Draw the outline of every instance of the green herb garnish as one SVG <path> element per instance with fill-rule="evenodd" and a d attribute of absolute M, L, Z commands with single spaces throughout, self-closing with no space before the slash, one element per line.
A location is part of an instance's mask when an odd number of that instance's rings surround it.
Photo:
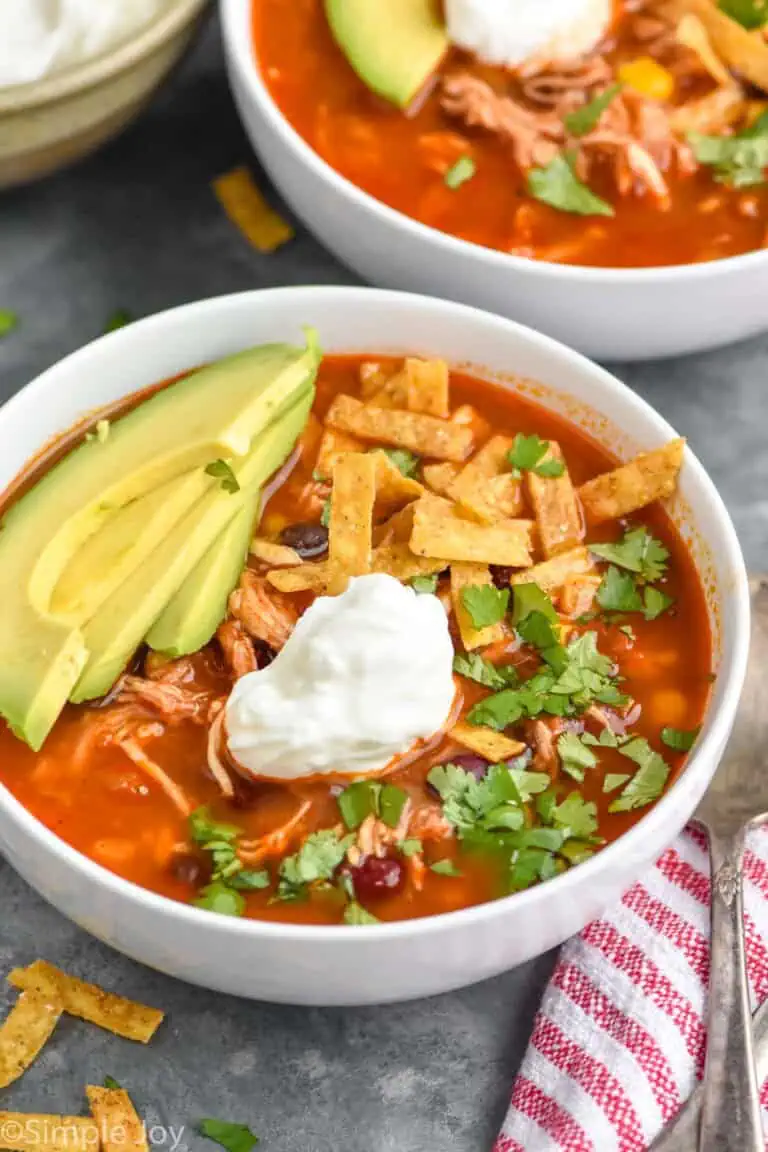
<path fill-rule="evenodd" d="M 0 338 L 5 337 L 18 326 L 19 320 L 18 314 L 9 310 L 0 309 Z"/>
<path fill-rule="evenodd" d="M 220 480 L 222 489 L 231 494 L 237 493 L 240 489 L 239 483 L 230 465 L 222 459 L 217 459 L 206 466 L 205 473 L 219 480 Z"/>
<path fill-rule="evenodd" d="M 768 0 L 719 0 L 718 7 L 727 15 L 747 29 L 752 30 L 760 28 L 768 22 Z"/>
<path fill-rule="evenodd" d="M 475 652 L 465 654 L 457 653 L 454 658 L 453 667 L 454 672 L 493 690 L 499 690 L 519 683 L 519 675 L 514 667 L 510 665 L 495 665 Z"/>
<path fill-rule="evenodd" d="M 284 858 L 280 866 L 277 900 L 294 900 L 303 898 L 307 893 L 308 886 L 315 883 L 327 883 L 331 881 L 337 868 L 344 858 L 348 849 L 354 841 L 354 836 L 339 837 L 334 829 L 325 829 L 310 834 L 304 842 L 298 852 L 291 856 Z"/>
<path fill-rule="evenodd" d="M 441 796 L 445 818 L 455 827 L 462 838 L 471 830 L 489 831 L 498 830 L 521 830 L 525 824 L 524 806 L 534 796 L 548 787 L 550 778 L 544 773 L 534 773 L 506 765 L 493 765 L 481 781 L 457 765 L 450 763 L 433 767 L 428 776 L 429 782 Z"/>
<path fill-rule="evenodd" d="M 129 325 L 133 320 L 132 315 L 126 310 L 122 309 L 118 309 L 110 315 L 104 327 L 104 335 Z"/>
<path fill-rule="evenodd" d="M 452 860 L 446 858 L 437 861 L 429 865 L 430 870 L 436 874 L 451 877 L 461 877 L 463 874 Z"/>
<path fill-rule="evenodd" d="M 434 594 L 437 590 L 439 577 L 437 573 L 432 575 L 418 575 L 411 578 L 410 583 L 411 587 L 419 594 Z"/>
<path fill-rule="evenodd" d="M 343 917 L 343 922 L 348 925 L 353 926 L 360 926 L 376 924 L 380 923 L 379 919 L 370 913 L 357 902 L 353 900 L 348 903 L 345 907 Z"/>
<path fill-rule="evenodd" d="M 549 441 L 541 440 L 535 433 L 528 436 L 518 433 L 508 454 L 508 459 L 513 468 L 518 474 L 523 471 L 532 471 L 538 476 L 548 478 L 556 478 L 564 474 L 565 468 L 564 462 L 556 458 L 544 459 L 549 449 Z"/>
<path fill-rule="evenodd" d="M 607 794 L 616 790 L 626 783 L 630 778 L 630 774 L 607 773 L 603 782 L 603 793 Z"/>
<path fill-rule="evenodd" d="M 374 781 L 356 781 L 347 787 L 336 799 L 345 825 L 351 831 L 355 831 L 369 815 L 373 815 L 392 828 L 397 826 L 408 796 L 402 789 L 390 784 L 384 784 Z"/>
<path fill-rule="evenodd" d="M 651 586 L 647 586 L 644 591 L 643 613 L 647 621 L 653 621 L 674 603 L 673 599 L 660 590 Z"/>
<path fill-rule="evenodd" d="M 236 840 L 243 830 L 236 826 L 214 820 L 206 807 L 195 809 L 188 819 L 188 826 L 191 840 L 211 857 L 211 882 L 205 886 L 194 903 L 198 906 L 222 914 L 240 916 L 244 910 L 244 901 L 240 891 L 266 889 L 270 883 L 269 873 L 265 870 L 246 870 L 237 854 Z"/>
<path fill-rule="evenodd" d="M 754 125 L 742 132 L 730 136 L 689 133 L 688 138 L 697 160 L 702 164 L 713 167 L 715 181 L 739 188 L 749 187 L 765 183 L 765 171 L 768 166 L 768 119 L 761 118 Z"/>
<path fill-rule="evenodd" d="M 596 596 L 597 602 L 604 611 L 615 612 L 630 612 L 643 611 L 643 602 L 639 593 L 633 576 L 629 573 L 610 565 L 604 574 Z"/>
<path fill-rule="evenodd" d="M 462 589 L 461 594 L 462 604 L 470 618 L 474 629 L 481 629 L 497 623 L 503 619 L 508 607 L 510 595 L 510 588 L 499 589 L 492 585 L 471 585 Z"/>
<path fill-rule="evenodd" d="M 414 453 L 406 449 L 389 447 L 384 447 L 376 450 L 382 451 L 388 458 L 393 465 L 400 471 L 402 475 L 408 478 L 413 478 L 416 474 L 420 465 L 420 457 Z"/>
<path fill-rule="evenodd" d="M 476 174 L 476 164 L 470 155 L 463 155 L 447 170 L 444 176 L 444 181 L 448 188 L 455 190 L 471 179 Z"/>
<path fill-rule="evenodd" d="M 572 154 L 564 153 L 557 156 L 545 167 L 530 169 L 527 179 L 528 191 L 533 197 L 557 210 L 577 215 L 611 217 L 615 215 L 613 207 L 595 194 L 577 178 L 574 168 L 574 158 Z"/>
<path fill-rule="evenodd" d="M 589 549 L 592 553 L 618 567 L 638 574 L 644 581 L 651 582 L 658 580 L 666 573 L 669 552 L 661 543 L 648 533 L 644 526 L 626 532 L 619 542 L 588 545 Z"/>
<path fill-rule="evenodd" d="M 572 792 L 559 804 L 552 809 L 551 819 L 553 824 L 565 834 L 568 838 L 587 839 L 594 835 L 598 828 L 597 817 L 597 808 L 595 803 L 586 801 L 579 792 Z"/>
<path fill-rule="evenodd" d="M 559 618 L 556 610 L 551 600 L 541 588 L 534 582 L 527 582 L 514 585 L 514 596 L 512 616 L 512 622 L 515 627 L 533 612 L 539 612 L 554 625 L 559 624 Z"/>
<path fill-rule="evenodd" d="M 685 752 L 689 751 L 693 746 L 697 738 L 700 731 L 700 726 L 692 730 L 682 730 L 671 727 L 664 727 L 661 732 L 661 738 L 663 743 L 668 747 L 676 751 Z"/>
<path fill-rule="evenodd" d="M 564 121 L 566 128 L 572 135 L 580 137 L 589 133 L 596 127 L 603 113 L 623 88 L 621 83 L 615 83 L 596 96 L 586 104 L 565 116 Z"/>
<path fill-rule="evenodd" d="M 206 1117 L 198 1122 L 198 1131 L 205 1137 L 219 1144 L 228 1152 L 250 1152 L 258 1142 L 258 1137 L 245 1125 L 230 1122 Z"/>
<path fill-rule="evenodd" d="M 111 1090 L 121 1090 L 122 1087 L 116 1079 L 109 1075 L 104 1077 L 103 1085 L 104 1087 Z"/>
<path fill-rule="evenodd" d="M 408 858 L 418 854 L 423 850 L 423 845 L 421 840 L 417 838 L 408 838 L 398 843 L 398 848 L 402 855 Z"/>
<path fill-rule="evenodd" d="M 330 525 L 331 507 L 331 497 L 329 496 L 325 501 L 321 512 L 320 521 L 321 525 L 326 528 Z"/>
<path fill-rule="evenodd" d="M 581 783 L 584 779 L 585 771 L 595 768 L 598 763 L 598 759 L 594 752 L 586 745 L 578 735 L 566 732 L 561 734 L 557 740 L 557 749 L 563 770 L 574 779 Z"/>
<path fill-rule="evenodd" d="M 633 810 L 650 804 L 661 795 L 669 775 L 669 767 L 662 757 L 652 749 L 647 740 L 641 737 L 634 737 L 620 747 L 620 753 L 638 765 L 638 769 L 626 785 L 619 796 L 610 804 L 609 812 L 620 812 Z"/>
<path fill-rule="evenodd" d="M 245 908 L 245 902 L 243 896 L 236 890 L 224 881 L 218 880 L 207 885 L 201 890 L 200 894 L 193 902 L 195 906 L 218 914 L 232 916 L 242 916 Z"/>

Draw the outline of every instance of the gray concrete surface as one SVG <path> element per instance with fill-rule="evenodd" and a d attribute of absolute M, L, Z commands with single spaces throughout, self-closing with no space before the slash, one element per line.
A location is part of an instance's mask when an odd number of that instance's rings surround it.
<path fill-rule="evenodd" d="M 0 870 L 0 971 L 42 955 L 76 973 L 159 1005 L 169 1018 L 148 1050 L 73 1020 L 64 1020 L 36 1066 L 0 1102 L 2 1109 L 75 1112 L 81 1108 L 83 1085 L 111 1075 L 129 1089 L 152 1125 L 156 1147 L 170 1149 L 181 1126 L 181 1143 L 193 1150 L 207 1145 L 192 1129 L 197 1118 L 210 1115 L 252 1124 L 266 1152 L 487 1152 L 503 1114 L 506 1098 L 552 958 L 548 958 L 464 992 L 406 1006 L 352 1011 L 305 1010 L 247 1003 L 194 989 L 144 969 L 101 947 L 50 909 L 5 865 Z M 43 185 L 0 195 L 0 305 L 21 315 L 19 331 L 0 343 L 0 401 L 36 374 L 101 331 L 108 316 L 120 307 L 138 316 L 211 294 L 278 284 L 355 282 L 308 234 L 275 257 L 264 258 L 250 250 L 218 210 L 208 186 L 211 178 L 250 155 L 227 91 L 214 23 L 191 58 L 140 124 L 96 158 Z M 616 367 L 620 374 L 686 435 L 709 470 L 733 515 L 751 567 L 768 565 L 768 455 L 765 451 L 768 336 L 735 348 L 675 362 Z"/>

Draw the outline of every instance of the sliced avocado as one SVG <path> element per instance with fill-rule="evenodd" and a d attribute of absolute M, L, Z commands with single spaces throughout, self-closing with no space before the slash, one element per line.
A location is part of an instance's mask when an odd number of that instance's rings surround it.
<path fill-rule="evenodd" d="M 290 453 L 306 422 L 315 394 L 310 387 L 294 406 L 259 437 L 250 454 L 231 466 L 241 490 L 233 494 L 219 486 L 208 494 L 173 528 L 164 541 L 120 587 L 83 629 L 83 637 L 90 657 L 70 697 L 74 703 L 103 696 L 109 691 L 150 629 L 184 582 L 216 540 L 238 514 L 246 508 L 253 495 L 253 489 L 261 486 L 282 464 Z"/>
<path fill-rule="evenodd" d="M 325 0 L 326 16 L 335 40 L 351 66 L 365 85 L 375 93 L 402 108 L 407 107 L 437 67 L 449 46 L 447 33 L 437 0 Z"/>
<path fill-rule="evenodd" d="M 226 614 L 229 595 L 236 586 L 247 559 L 261 498 L 261 490 L 256 488 L 245 505 L 214 542 L 168 604 L 147 635 L 146 642 L 152 649 L 172 658 L 177 658 L 197 651 L 210 641 Z"/>
<path fill-rule="evenodd" d="M 315 378 L 319 353 L 313 342 L 306 350 L 277 345 L 255 349 L 203 369 L 171 385 L 113 423 L 105 439 L 85 442 L 66 456 L 14 504 L 0 522 L 0 712 L 19 737 L 38 750 L 88 661 L 88 650 L 80 628 L 92 614 L 90 609 L 110 582 L 109 577 L 93 581 L 95 600 L 80 602 L 76 618 L 58 617 L 50 611 L 55 587 L 78 548 L 127 503 L 188 472 L 221 457 L 244 456 L 254 436 L 299 397 Z M 150 532 L 145 543 L 132 542 L 130 564 L 138 568 L 158 542 Z M 194 482 L 188 492 L 187 513 L 200 497 Z M 122 555 L 113 559 L 123 575 L 128 566 Z M 186 513 L 182 501 L 173 510 L 177 519 Z"/>

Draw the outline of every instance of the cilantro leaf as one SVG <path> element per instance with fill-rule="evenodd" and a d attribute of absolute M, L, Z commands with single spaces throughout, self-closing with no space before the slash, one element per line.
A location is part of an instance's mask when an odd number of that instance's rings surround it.
<path fill-rule="evenodd" d="M 118 1081 L 108 1074 L 104 1079 L 103 1084 L 104 1087 L 111 1090 L 121 1090 L 121 1086 Z"/>
<path fill-rule="evenodd" d="M 613 207 L 596 195 L 577 178 L 574 168 L 574 156 L 565 153 L 557 155 L 546 167 L 530 169 L 527 179 L 528 191 L 536 199 L 559 211 L 586 216 L 604 216 L 611 217 L 615 215 Z"/>
<path fill-rule="evenodd" d="M 437 874 L 452 877 L 460 877 L 463 875 L 454 862 L 448 858 L 444 858 L 429 865 L 431 871 Z"/>
<path fill-rule="evenodd" d="M 661 732 L 661 738 L 663 743 L 672 750 L 686 752 L 690 750 L 695 742 L 702 727 L 698 726 L 692 730 L 682 730 L 671 727 L 664 727 Z"/>
<path fill-rule="evenodd" d="M 624 784 L 630 779 L 630 774 L 608 773 L 605 777 L 603 783 L 603 793 L 606 794 L 616 790 Z"/>
<path fill-rule="evenodd" d="M 344 823 L 348 830 L 353 831 L 357 829 L 370 814 L 377 815 L 379 798 L 381 791 L 381 784 L 374 781 L 361 780 L 354 782 L 345 788 L 337 797 L 337 803 Z"/>
<path fill-rule="evenodd" d="M 551 851 L 539 848 L 527 848 L 516 852 L 510 862 L 509 881 L 510 891 L 520 891 L 530 887 L 540 881 L 544 881 L 551 878 L 556 874 L 557 868 L 555 859 Z"/>
<path fill-rule="evenodd" d="M 549 449 L 549 441 L 541 440 L 535 433 L 529 436 L 518 433 L 508 454 L 508 461 L 517 472 L 526 471 L 532 471 L 543 477 L 558 477 L 564 474 L 565 466 L 562 461 L 554 457 L 548 460 L 543 459 Z"/>
<path fill-rule="evenodd" d="M 408 858 L 418 854 L 422 851 L 423 847 L 422 841 L 417 838 L 407 838 L 398 844 L 398 848 L 402 855 Z"/>
<path fill-rule="evenodd" d="M 503 619 L 507 611 L 510 595 L 510 589 L 499 589 L 492 585 L 471 585 L 462 589 L 461 594 L 462 604 L 469 616 L 475 629 L 481 629 L 497 623 Z"/>
<path fill-rule="evenodd" d="M 598 602 L 601 608 L 606 611 L 620 612 L 641 611 L 643 604 L 634 579 L 628 572 L 624 572 L 611 564 L 604 574 L 596 596 Z"/>
<path fill-rule="evenodd" d="M 515 627 L 524 619 L 533 612 L 538 612 L 545 616 L 552 624 L 559 624 L 559 618 L 556 610 L 551 600 L 541 588 L 534 582 L 527 582 L 514 585 L 514 597 L 512 617 L 512 622 Z"/>
<path fill-rule="evenodd" d="M 447 170 L 444 176 L 444 182 L 450 190 L 455 190 L 468 181 L 475 175 L 476 169 L 475 161 L 468 155 L 463 155 Z"/>
<path fill-rule="evenodd" d="M 559 639 L 559 631 L 544 614 L 538 611 L 533 611 L 516 625 L 518 634 L 525 643 L 537 649 L 543 660 L 559 673 L 563 672 L 567 665 L 567 654 Z"/>
<path fill-rule="evenodd" d="M 270 884 L 270 874 L 266 869 L 258 870 L 250 870 L 242 869 L 233 874 L 228 880 L 228 884 L 235 889 L 242 891 L 249 891 L 262 890 L 268 888 Z"/>
<path fill-rule="evenodd" d="M 0 309 L 0 338 L 5 337 L 18 326 L 19 320 L 18 314 L 9 310 Z"/>
<path fill-rule="evenodd" d="M 586 104 L 565 116 L 564 121 L 566 127 L 572 135 L 580 137 L 592 131 L 597 125 L 603 113 L 623 88 L 622 83 L 614 83 L 596 96 Z"/>
<path fill-rule="evenodd" d="M 419 594 L 434 594 L 438 586 L 438 573 L 431 575 L 417 575 L 411 578 L 410 583 L 411 587 Z"/>
<path fill-rule="evenodd" d="M 213 820 L 208 807 L 199 807 L 191 813 L 188 819 L 188 826 L 192 842 L 204 847 L 211 841 L 234 841 L 243 830 L 238 826 Z"/>
<path fill-rule="evenodd" d="M 104 328 L 104 335 L 129 325 L 134 319 L 126 309 L 116 309 L 108 318 Z"/>
<path fill-rule="evenodd" d="M 552 809 L 552 821 L 557 828 L 566 831 L 567 836 L 585 840 L 594 835 L 598 828 L 597 815 L 597 805 L 593 802 L 588 802 L 577 792 L 572 792 L 559 804 Z"/>
<path fill-rule="evenodd" d="M 391 784 L 384 784 L 380 792 L 378 813 L 381 819 L 388 827 L 396 828 L 398 824 L 408 798 L 407 794 L 403 789 Z"/>
<path fill-rule="evenodd" d="M 228 1152 L 250 1152 L 258 1142 L 258 1137 L 245 1125 L 230 1122 L 212 1118 L 205 1118 L 198 1121 L 198 1131 L 205 1137 L 221 1145 Z"/>
<path fill-rule="evenodd" d="M 205 473 L 221 481 L 221 486 L 224 491 L 231 494 L 237 493 L 240 489 L 240 485 L 230 465 L 224 459 L 217 459 L 206 466 Z"/>
<path fill-rule="evenodd" d="M 631 625 L 627 624 L 619 625 L 619 631 L 623 633 L 629 640 L 634 642 L 636 638 L 635 633 Z"/>
<path fill-rule="evenodd" d="M 297 854 L 284 858 L 280 866 L 277 900 L 293 900 L 302 898 L 306 893 L 307 886 L 313 883 L 330 881 L 354 839 L 353 835 L 340 838 L 334 829 L 324 829 L 308 835 Z"/>
<path fill-rule="evenodd" d="M 609 812 L 621 812 L 633 810 L 650 804 L 661 795 L 669 775 L 669 767 L 662 757 L 653 750 L 645 738 L 636 737 L 621 746 L 619 753 L 638 764 L 638 769 L 626 785 L 619 796 L 610 804 Z"/>
<path fill-rule="evenodd" d="M 660 579 L 666 572 L 669 552 L 661 543 L 648 533 L 644 526 L 626 532 L 619 542 L 589 545 L 589 551 L 619 567 L 638 574 L 646 581 L 650 582 Z"/>
<path fill-rule="evenodd" d="M 494 829 L 520 830 L 525 825 L 525 812 L 522 806 L 536 790 L 547 786 L 549 781 L 545 774 L 523 772 L 504 765 L 493 765 L 482 780 L 453 763 L 434 766 L 428 776 L 428 781 L 441 797 L 445 817 L 457 830 L 461 838 L 472 829 L 488 832 Z"/>
<path fill-rule="evenodd" d="M 454 672 L 482 685 L 495 690 L 499 690 L 519 683 L 519 675 L 512 665 L 495 665 L 475 652 L 465 654 L 457 653 L 454 658 L 453 667 Z"/>
<path fill-rule="evenodd" d="M 751 30 L 760 28 L 768 22 L 768 0 L 718 0 L 718 6 L 723 12 L 745 28 Z"/>
<path fill-rule="evenodd" d="M 644 591 L 643 613 L 647 621 L 652 621 L 656 619 L 674 603 L 673 599 L 660 590 L 652 586 L 647 586 Z"/>
<path fill-rule="evenodd" d="M 197 898 L 193 902 L 195 906 L 221 915 L 242 916 L 245 906 L 244 897 L 228 884 L 221 880 L 216 880 L 204 887 Z"/>
<path fill-rule="evenodd" d="M 765 182 L 765 170 L 768 166 L 768 131 L 754 131 L 755 125 L 746 132 L 729 136 L 689 133 L 688 138 L 697 160 L 703 164 L 714 168 L 714 177 L 716 181 L 738 187 L 754 186 Z"/>
<path fill-rule="evenodd" d="M 420 456 L 404 448 L 384 447 L 378 450 L 383 452 L 394 466 L 400 471 L 402 475 L 408 478 L 413 478 L 416 474 L 420 465 Z"/>
<path fill-rule="evenodd" d="M 598 759 L 594 752 L 584 744 L 578 735 L 566 732 L 558 736 L 557 749 L 563 770 L 574 779 L 581 783 L 584 779 L 585 771 L 595 768 L 598 763 Z"/>
<path fill-rule="evenodd" d="M 343 917 L 344 923 L 351 926 L 359 926 L 376 924 L 380 923 L 379 919 L 370 913 L 356 901 L 350 901 L 345 907 Z"/>
<path fill-rule="evenodd" d="M 558 478 L 564 474 L 565 470 L 565 466 L 564 462 L 556 458 L 553 458 L 543 461 L 534 468 L 535 474 L 543 478 Z"/>

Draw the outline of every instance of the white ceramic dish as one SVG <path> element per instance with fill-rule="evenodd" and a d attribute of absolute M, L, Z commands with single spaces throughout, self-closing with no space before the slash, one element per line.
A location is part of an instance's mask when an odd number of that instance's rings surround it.
<path fill-rule="evenodd" d="M 308 1004 L 357 1004 L 398 1000 L 440 992 L 494 975 L 552 947 L 580 929 L 631 884 L 670 841 L 695 808 L 715 768 L 731 726 L 744 674 L 749 630 L 749 608 L 745 569 L 733 528 L 716 490 L 691 452 L 687 453 L 674 515 L 689 537 L 706 583 L 717 648 L 718 680 L 704 731 L 684 775 L 634 829 L 590 861 L 537 888 L 492 903 L 439 917 L 371 927 L 305 927 L 229 919 L 164 899 L 116 877 L 57 839 L 0 786 L 0 849 L 20 873 L 54 905 L 88 931 L 123 952 L 158 969 L 199 984 L 248 997 Z M 546 384 L 540 401 L 584 423 L 598 438 L 624 456 L 665 443 L 674 433 L 664 420 L 611 375 L 548 338 L 506 321 L 459 305 L 409 295 L 354 288 L 291 288 L 242 294 L 192 304 L 139 322 L 94 342 L 47 371 L 0 410 L 0 491 L 49 437 L 64 430 L 88 410 L 195 366 L 261 341 L 301 339 L 301 325 L 315 324 L 325 350 L 436 354 L 488 376 L 513 372 Z"/>
<path fill-rule="evenodd" d="M 432 294 L 481 307 L 532 326 L 599 360 L 651 359 L 713 348 L 768 329 L 768 249 L 710 263 L 655 269 L 601 269 L 552 264 L 523 259 L 465 242 L 423 225 L 386 206 L 341 177 L 310 148 L 281 115 L 262 81 L 253 52 L 250 20 L 251 0 L 221 0 L 222 30 L 231 86 L 245 129 L 277 188 L 303 221 L 338 258 L 369 281 L 382 286 Z"/>

